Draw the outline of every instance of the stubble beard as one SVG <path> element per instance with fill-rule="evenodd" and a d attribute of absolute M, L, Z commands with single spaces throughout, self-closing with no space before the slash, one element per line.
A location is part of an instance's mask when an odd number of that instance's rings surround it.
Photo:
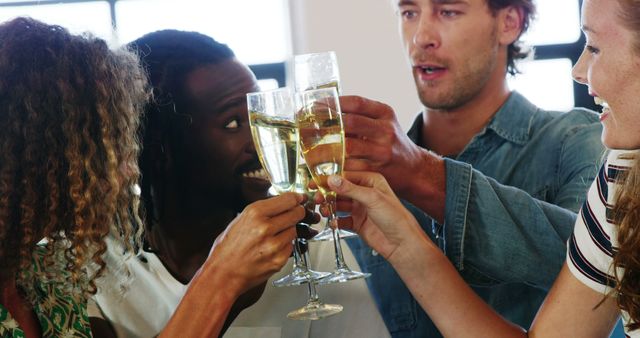
<path fill-rule="evenodd" d="M 433 110 L 450 111 L 454 110 L 465 105 L 479 95 L 487 84 L 496 66 L 498 56 L 497 37 L 495 29 L 491 34 L 491 39 L 490 44 L 497 47 L 483 50 L 481 54 L 467 59 L 458 68 L 460 71 L 453 75 L 453 79 L 449 83 L 448 87 L 442 87 L 448 85 L 436 81 L 422 82 L 416 76 L 415 81 L 418 91 L 418 95 L 423 105 L 428 108 Z M 440 92 L 434 93 L 438 88 Z"/>

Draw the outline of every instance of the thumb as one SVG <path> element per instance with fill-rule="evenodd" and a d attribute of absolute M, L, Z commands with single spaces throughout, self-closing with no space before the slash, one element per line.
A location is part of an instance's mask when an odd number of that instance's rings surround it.
<path fill-rule="evenodd" d="M 375 194 L 372 193 L 373 188 L 358 185 L 353 183 L 346 179 L 340 176 L 333 175 L 328 178 L 328 184 L 330 188 L 338 194 L 342 196 L 350 198 L 359 202 L 365 205 L 369 205 L 372 201 L 372 199 Z"/>

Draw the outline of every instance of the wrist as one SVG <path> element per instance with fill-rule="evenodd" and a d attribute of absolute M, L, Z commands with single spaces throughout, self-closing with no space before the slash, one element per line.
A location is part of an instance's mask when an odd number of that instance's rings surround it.
<path fill-rule="evenodd" d="M 404 236 L 404 240 L 400 243 L 398 245 L 394 251 L 387 259 L 392 266 L 397 270 L 401 270 L 407 268 L 411 269 L 418 262 L 434 254 L 434 250 L 439 252 L 439 250 L 422 230 L 412 217 L 409 221 L 412 223 L 411 230 Z"/>
<path fill-rule="evenodd" d="M 398 190 L 398 196 L 408 201 L 425 212 L 438 222 L 442 224 L 444 221 L 446 194 L 446 178 L 445 161 L 439 156 L 425 149 L 417 147 L 417 151 L 418 155 L 414 155 L 415 160 L 411 170 L 412 174 L 405 187 Z"/>
<path fill-rule="evenodd" d="M 189 288 L 197 287 L 200 284 L 205 284 L 201 286 L 211 294 L 217 296 L 221 293 L 220 290 L 224 290 L 224 296 L 220 299 L 224 301 L 229 300 L 231 305 L 246 289 L 245 283 L 233 272 L 234 264 L 226 264 L 212 254 L 207 260 L 198 273 L 194 277 Z"/>

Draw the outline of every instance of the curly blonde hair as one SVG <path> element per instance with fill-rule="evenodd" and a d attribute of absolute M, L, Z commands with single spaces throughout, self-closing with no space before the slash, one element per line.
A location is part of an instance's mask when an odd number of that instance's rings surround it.
<path fill-rule="evenodd" d="M 17 18 L 0 25 L 0 144 L 0 282 L 15 278 L 16 283 L 30 301 L 34 301 L 34 286 L 37 281 L 55 281 L 76 297 L 84 297 L 96 291 L 93 280 L 103 272 L 105 264 L 101 257 L 106 250 L 105 237 L 110 233 L 124 241 L 129 249 L 138 241 L 142 230 L 138 213 L 139 196 L 133 189 L 140 176 L 137 161 L 140 149 L 137 134 L 141 110 L 148 97 L 147 80 L 136 56 L 126 51 L 112 52 L 103 40 L 89 36 L 71 35 L 66 29 L 27 18 Z M 45 243 L 44 272 L 35 272 L 33 268 L 33 251 L 42 239 Z"/>
<path fill-rule="evenodd" d="M 618 248 L 613 260 L 614 273 L 617 282 L 615 289 L 617 296 L 617 302 L 620 308 L 628 313 L 631 320 L 627 326 L 630 331 L 640 328 L 640 230 L 640 191 L 640 157 L 637 152 L 624 155 L 628 159 L 634 160 L 630 170 L 620 177 L 617 182 L 621 186 L 616 194 L 613 212 L 614 222 L 619 225 L 618 236 Z M 618 14 L 624 26 L 635 34 L 634 50 L 640 56 L 640 0 L 618 0 Z"/>

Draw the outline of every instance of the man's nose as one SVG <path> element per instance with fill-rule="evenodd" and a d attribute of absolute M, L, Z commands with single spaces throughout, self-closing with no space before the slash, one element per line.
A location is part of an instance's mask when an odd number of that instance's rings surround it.
<path fill-rule="evenodd" d="M 421 48 L 435 48 L 439 47 L 440 43 L 440 37 L 437 28 L 437 24 L 430 19 L 429 14 L 426 13 L 420 16 L 416 31 L 413 36 L 413 43 L 417 46 Z"/>

